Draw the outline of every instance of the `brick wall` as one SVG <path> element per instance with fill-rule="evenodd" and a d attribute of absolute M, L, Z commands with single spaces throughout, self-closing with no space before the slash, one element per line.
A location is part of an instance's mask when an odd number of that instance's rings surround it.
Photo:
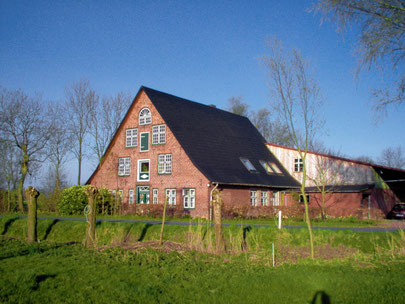
<path fill-rule="evenodd" d="M 152 125 L 166 124 L 143 90 L 137 96 L 132 106 L 126 116 L 120 128 L 116 134 L 107 152 L 103 163 L 90 179 L 89 183 L 99 187 L 104 187 L 110 189 L 118 189 L 123 190 L 123 205 L 128 204 L 128 189 L 134 189 L 136 203 L 136 186 L 146 185 L 150 187 L 150 204 L 152 204 L 152 189 L 158 189 L 158 204 L 163 204 L 165 197 L 165 189 L 170 188 L 176 188 L 176 204 L 183 207 L 183 201 L 182 190 L 185 188 L 194 188 L 196 192 L 196 199 L 195 208 L 186 210 L 186 212 L 192 216 L 208 217 L 209 199 L 209 189 L 207 185 L 209 182 L 205 176 L 195 167 L 167 125 L 166 126 L 166 143 L 161 145 L 152 145 Z M 158 174 L 158 154 L 172 154 L 172 173 L 167 175 Z M 150 181 L 145 181 L 141 182 L 137 181 L 138 159 L 150 159 Z M 131 148 L 125 148 L 126 128 L 138 128 L 138 146 Z M 118 176 L 118 157 L 130 157 L 131 161 L 130 176 Z M 139 125 L 139 111 L 145 107 L 150 109 L 152 117 L 152 123 L 147 125 Z M 149 132 L 149 151 L 145 152 L 140 152 L 140 134 L 143 132 Z M 130 206 L 124 206 L 124 209 L 131 210 Z"/>

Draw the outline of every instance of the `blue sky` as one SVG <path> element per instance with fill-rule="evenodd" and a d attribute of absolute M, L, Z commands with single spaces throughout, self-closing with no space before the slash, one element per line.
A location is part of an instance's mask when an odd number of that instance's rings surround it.
<path fill-rule="evenodd" d="M 404 110 L 391 111 L 385 119 L 375 124 L 371 110 L 370 89 L 381 81 L 381 76 L 375 72 L 361 74 L 359 80 L 354 80 L 354 72 L 357 62 L 354 52 L 356 27 L 343 36 L 336 32 L 336 25 L 329 23 L 321 24 L 320 16 L 306 11 L 312 7 L 313 1 L 97 1 L 14 1 L 0 1 L 0 85 L 9 89 L 21 88 L 27 93 L 41 93 L 44 99 L 56 102 L 63 101 L 65 87 L 81 79 L 88 79 L 99 94 L 114 94 L 120 91 L 127 91 L 135 95 L 140 86 L 144 85 L 188 99 L 225 108 L 229 97 L 242 95 L 252 109 L 267 107 L 270 101 L 264 68 L 258 59 L 266 53 L 266 37 L 276 37 L 288 46 L 300 49 L 316 68 L 319 82 L 325 101 L 324 109 L 326 124 L 322 138 L 326 145 L 351 157 L 366 155 L 377 158 L 383 149 L 390 146 L 404 145 L 405 133 Z M 87 169 L 83 181 L 91 173 Z"/>

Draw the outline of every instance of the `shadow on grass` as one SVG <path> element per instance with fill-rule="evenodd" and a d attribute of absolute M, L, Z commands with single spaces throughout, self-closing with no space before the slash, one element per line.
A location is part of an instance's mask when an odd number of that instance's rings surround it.
<path fill-rule="evenodd" d="M 32 254 L 39 254 L 45 252 L 49 250 L 57 249 L 64 246 L 68 246 L 77 244 L 79 242 L 68 242 L 66 243 L 54 245 L 46 248 L 41 248 L 39 243 L 36 243 L 28 245 L 28 248 L 24 249 L 8 255 L 6 256 L 0 256 L 0 261 L 3 260 L 16 257 L 24 256 Z"/>
<path fill-rule="evenodd" d="M 1 235 L 5 235 L 7 232 L 12 223 L 18 219 L 17 217 L 9 219 L 4 225 L 4 228 L 2 233 L 1 234 Z"/>
<path fill-rule="evenodd" d="M 250 225 L 248 226 L 243 228 L 243 238 L 241 246 L 242 251 L 248 250 L 247 249 L 247 236 L 248 232 L 250 232 L 252 228 Z"/>
<path fill-rule="evenodd" d="M 50 225 L 48 227 L 43 238 L 43 240 L 46 240 L 50 233 L 52 229 L 56 224 L 56 223 L 60 221 L 58 219 L 54 219 Z"/>
<path fill-rule="evenodd" d="M 314 296 L 312 301 L 311 304 L 330 304 L 330 298 L 328 294 L 323 291 L 317 291 Z"/>
<path fill-rule="evenodd" d="M 153 225 L 149 223 L 146 223 L 146 224 L 142 230 L 140 237 L 138 239 L 139 242 L 143 241 L 144 238 L 146 234 L 148 229 Z"/>
<path fill-rule="evenodd" d="M 43 275 L 39 275 L 35 276 L 35 280 L 34 285 L 30 288 L 33 290 L 38 290 L 40 286 L 40 283 L 50 278 L 54 278 L 57 276 L 55 275 L 49 275 L 45 274 Z"/>

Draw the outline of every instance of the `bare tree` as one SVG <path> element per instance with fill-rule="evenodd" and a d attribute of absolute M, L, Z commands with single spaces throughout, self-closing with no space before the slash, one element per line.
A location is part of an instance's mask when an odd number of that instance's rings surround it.
<path fill-rule="evenodd" d="M 84 144 L 89 131 L 91 114 L 94 109 L 98 96 L 96 95 L 94 90 L 92 90 L 88 81 L 82 80 L 81 81 L 74 83 L 69 87 L 66 88 L 66 96 L 65 109 L 68 116 L 68 122 L 67 126 L 70 133 L 76 143 L 73 147 L 73 153 L 78 162 L 78 180 L 77 182 L 80 186 L 81 180 L 81 167 L 84 156 Z"/>
<path fill-rule="evenodd" d="M 43 106 L 39 97 L 29 97 L 21 90 L 10 90 L 2 89 L 0 95 L 0 127 L 1 137 L 9 142 L 19 150 L 21 154 L 20 165 L 20 179 L 18 185 L 18 201 L 19 209 L 23 212 L 23 194 L 24 184 L 27 174 L 32 171 L 35 165 L 45 160 L 46 156 L 44 151 L 50 136 L 50 132 L 53 123 L 48 120 Z"/>
<path fill-rule="evenodd" d="M 374 159 L 373 161 L 372 157 L 365 155 L 361 155 L 355 158 L 354 159 L 354 160 L 370 164 L 373 164 L 374 163 Z"/>
<path fill-rule="evenodd" d="M 307 152 L 317 133 L 323 124 L 322 120 L 319 116 L 319 110 L 322 104 L 317 83 L 315 82 L 308 63 L 300 54 L 297 50 L 285 50 L 279 41 L 275 40 L 268 40 L 269 54 L 263 57 L 262 60 L 266 67 L 266 71 L 268 76 L 268 84 L 273 97 L 272 104 L 273 109 L 280 115 L 280 119 L 287 124 L 290 136 L 293 141 L 302 161 L 303 167 L 302 177 L 300 191 L 303 198 L 305 209 L 305 217 L 308 227 L 311 252 L 311 257 L 314 258 L 314 251 L 313 238 L 307 198 L 305 190 L 307 175 L 307 166 L 306 162 Z M 303 135 L 300 141 L 299 132 Z"/>
<path fill-rule="evenodd" d="M 397 0 L 383 0 L 379 1 L 359 0 L 320 0 L 314 9 L 322 12 L 324 17 L 329 16 L 343 29 L 350 23 L 359 24 L 361 29 L 357 51 L 360 57 L 358 72 L 361 68 L 374 66 L 382 70 L 386 70 L 393 79 L 394 85 L 372 91 L 377 102 L 376 107 L 377 110 L 385 110 L 387 105 L 398 105 L 403 103 L 405 99 L 405 74 L 402 64 L 405 57 L 405 2 Z M 391 62 L 390 66 L 387 62 Z"/>
<path fill-rule="evenodd" d="M 61 168 L 63 164 L 67 159 L 71 148 L 72 138 L 71 133 L 67 132 L 65 127 L 65 123 L 67 119 L 66 115 L 61 106 L 55 106 L 51 108 L 51 115 L 54 122 L 54 126 L 51 132 L 51 136 L 48 145 L 48 155 L 50 161 L 54 167 L 54 180 L 53 191 L 55 194 L 59 192 L 60 188 L 61 180 Z"/>
<path fill-rule="evenodd" d="M 11 208 L 12 195 L 11 191 L 16 189 L 19 178 L 19 165 L 21 161 L 19 150 L 13 146 L 11 142 L 3 139 L 0 139 L 0 187 L 7 187 L 7 211 L 10 212 Z"/>
<path fill-rule="evenodd" d="M 378 163 L 385 166 L 395 168 L 405 168 L 405 156 L 404 151 L 403 151 L 401 146 L 396 146 L 398 147 L 389 147 L 385 149 L 382 151 L 380 156 L 378 159 Z"/>
<path fill-rule="evenodd" d="M 242 96 L 238 96 L 236 97 L 232 97 L 228 99 L 228 105 L 226 109 L 230 112 L 236 114 L 247 117 L 249 116 L 249 106 L 247 103 L 243 102 L 243 98 Z"/>
<path fill-rule="evenodd" d="M 108 145 L 112 139 L 124 116 L 131 102 L 131 98 L 129 94 L 120 92 L 113 97 L 103 97 L 101 103 L 96 100 L 97 102 L 96 106 L 94 107 L 90 117 L 91 125 L 89 131 L 93 139 L 90 146 L 91 150 L 97 155 L 99 164 L 101 163 L 103 156 Z"/>

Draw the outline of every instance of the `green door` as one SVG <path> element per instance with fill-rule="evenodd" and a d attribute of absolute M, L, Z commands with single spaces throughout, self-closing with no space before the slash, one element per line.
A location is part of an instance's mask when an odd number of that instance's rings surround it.
<path fill-rule="evenodd" d="M 150 150 L 149 149 L 149 132 L 145 132 L 140 134 L 140 150 L 141 152 Z"/>
<path fill-rule="evenodd" d="M 137 203 L 140 204 L 149 204 L 150 200 L 150 187 L 148 186 L 137 186 Z"/>

